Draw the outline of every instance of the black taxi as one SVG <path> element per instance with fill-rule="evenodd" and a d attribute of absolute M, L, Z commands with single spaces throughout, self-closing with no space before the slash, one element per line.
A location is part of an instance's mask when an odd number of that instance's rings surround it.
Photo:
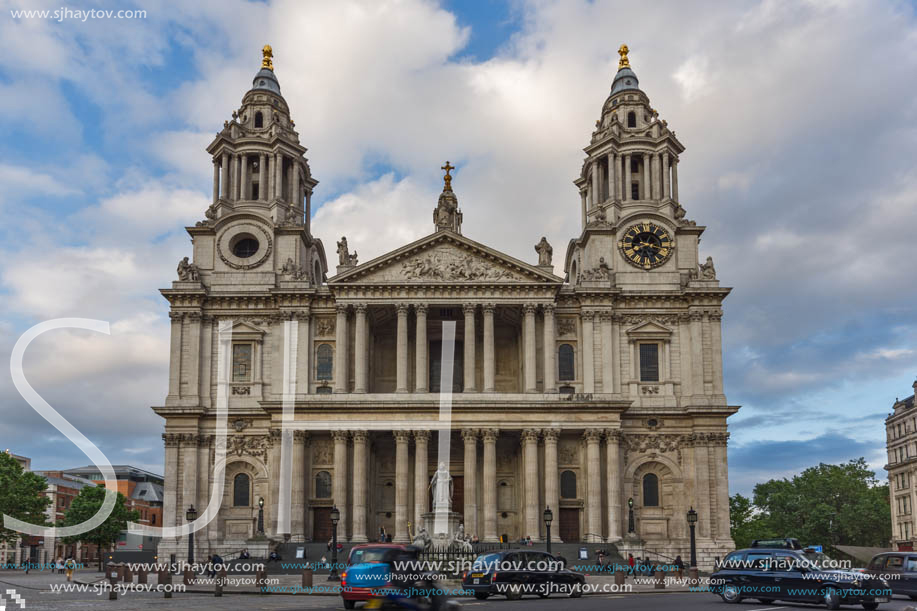
<path fill-rule="evenodd" d="M 545 552 L 525 549 L 527 550 L 506 550 L 480 554 L 474 560 L 470 569 L 463 573 L 462 586 L 464 591 L 470 591 L 478 600 L 484 600 L 493 595 L 502 595 L 511 600 L 520 600 L 525 594 L 546 598 L 553 594 L 560 594 L 575 598 L 581 597 L 585 578 L 583 574 L 566 569 L 564 561 Z"/>

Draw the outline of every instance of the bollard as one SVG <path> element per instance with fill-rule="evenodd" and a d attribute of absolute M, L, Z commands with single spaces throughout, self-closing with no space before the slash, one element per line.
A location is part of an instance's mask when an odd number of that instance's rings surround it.
<path fill-rule="evenodd" d="M 690 584 L 695 585 L 698 583 L 698 571 L 697 567 L 690 567 L 688 570 L 688 578 Z"/>
<path fill-rule="evenodd" d="M 654 579 L 655 589 L 665 589 L 665 572 L 657 569 L 654 573 Z"/>
<path fill-rule="evenodd" d="M 147 579 L 148 573 L 146 568 L 140 567 L 137 572 L 137 584 L 147 584 Z"/>
<path fill-rule="evenodd" d="M 626 573 L 622 570 L 617 570 L 614 574 L 614 583 L 619 586 L 625 584 L 626 578 Z"/>
<path fill-rule="evenodd" d="M 302 572 L 302 582 L 301 584 L 303 589 L 310 588 L 310 590 L 313 586 L 313 568 L 305 568 Z"/>
<path fill-rule="evenodd" d="M 124 582 L 129 583 L 133 583 L 133 573 L 131 569 L 130 565 L 125 563 L 123 566 L 122 578 Z"/>
<path fill-rule="evenodd" d="M 191 568 L 186 568 L 183 572 L 183 583 L 185 586 L 192 585 L 192 581 L 194 580 L 195 576 L 194 572 Z"/>
<path fill-rule="evenodd" d="M 261 594 L 266 594 L 265 588 L 266 570 L 262 568 L 256 571 L 256 586 L 258 587 Z"/>
<path fill-rule="evenodd" d="M 164 593 L 164 598 L 172 598 L 172 574 L 167 568 L 160 571 L 159 581 L 160 585 L 164 585 L 163 591 Z"/>
<path fill-rule="evenodd" d="M 113 563 L 109 563 L 108 566 L 107 574 L 109 582 L 111 588 L 109 592 L 109 600 L 117 600 L 117 592 L 115 588 L 117 584 L 118 580 L 118 567 Z"/>
<path fill-rule="evenodd" d="M 214 594 L 215 597 L 222 597 L 224 584 L 227 576 L 226 568 L 224 567 L 217 573 L 215 581 Z"/>
<path fill-rule="evenodd" d="M 124 577 L 124 570 L 125 566 L 124 563 L 116 563 L 114 566 L 116 567 L 117 573 L 117 577 L 119 581 L 123 581 Z"/>

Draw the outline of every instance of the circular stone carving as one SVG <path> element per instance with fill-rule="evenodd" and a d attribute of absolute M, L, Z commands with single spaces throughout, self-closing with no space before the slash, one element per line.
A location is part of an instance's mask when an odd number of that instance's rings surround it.
<path fill-rule="evenodd" d="M 261 226 L 248 222 L 242 222 L 229 227 L 217 238 L 217 252 L 222 261 L 231 268 L 241 270 L 248 270 L 259 266 L 265 262 L 272 252 L 272 238 Z M 258 250 L 251 256 L 244 259 L 236 256 L 233 252 L 233 246 L 240 240 L 247 237 L 254 238 L 258 243 Z"/>

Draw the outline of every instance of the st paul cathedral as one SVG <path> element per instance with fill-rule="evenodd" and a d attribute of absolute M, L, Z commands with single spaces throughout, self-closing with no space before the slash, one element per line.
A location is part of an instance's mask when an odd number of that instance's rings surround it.
<path fill-rule="evenodd" d="M 241 104 L 207 149 L 213 163 L 213 200 L 200 222 L 189 228 L 193 251 L 178 264 L 178 280 L 161 292 L 171 305 L 171 353 L 168 396 L 155 412 L 165 419 L 165 527 L 184 523 L 187 507 L 206 508 L 213 486 L 217 402 L 221 392 L 229 412 L 223 502 L 216 519 L 196 535 L 196 556 L 244 549 L 252 539 L 325 542 L 331 537 L 331 507 L 339 509 L 338 539 L 353 542 L 376 540 L 382 528 L 398 542 L 408 541 L 431 507 L 430 481 L 442 461 L 452 478 L 452 506 L 468 533 L 483 541 L 544 539 L 543 509 L 553 508 L 552 540 L 614 543 L 631 538 L 660 553 L 689 555 L 688 509 L 696 509 L 698 557 L 702 568 L 730 549 L 726 419 L 737 411 L 723 395 L 721 305 L 730 290 L 719 285 L 711 258 L 700 258 L 698 244 L 705 227 L 688 218 L 678 191 L 678 163 L 685 147 L 651 106 L 621 46 L 619 67 L 587 145 L 570 212 L 581 216 L 581 232 L 570 239 L 557 276 L 551 244 L 534 234 L 531 260 L 520 260 L 462 234 L 462 211 L 448 164 L 428 235 L 364 263 L 342 237 L 332 255 L 312 232 L 312 195 L 317 186 L 274 70 L 270 48 Z M 292 408 L 292 475 L 289 529 L 278 518 L 284 405 Z M 451 396 L 447 455 L 438 454 L 442 397 Z M 187 540 L 163 539 L 159 554 L 184 553 Z M 218 385 L 220 348 L 228 350 L 228 379 Z M 220 346 L 219 325 L 231 326 L 231 346 Z M 451 378 L 452 393 L 440 393 Z"/>

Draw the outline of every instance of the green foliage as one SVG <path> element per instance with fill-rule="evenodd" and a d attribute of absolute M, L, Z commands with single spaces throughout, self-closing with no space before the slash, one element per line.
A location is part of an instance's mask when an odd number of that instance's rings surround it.
<path fill-rule="evenodd" d="M 100 550 L 106 549 L 116 542 L 121 532 L 127 529 L 127 522 L 139 520 L 139 512 L 135 510 L 128 510 L 125 505 L 126 499 L 122 493 L 117 493 L 117 499 L 112 512 L 105 522 L 93 529 L 81 534 L 64 538 L 65 543 L 81 542 L 98 545 Z M 98 512 L 102 505 L 107 491 L 104 487 L 88 486 L 81 489 L 79 494 L 72 502 L 58 526 L 70 526 L 82 523 L 89 519 Z M 100 553 L 100 566 L 102 553 Z"/>
<path fill-rule="evenodd" d="M 770 480 L 755 486 L 753 502 L 739 494 L 730 498 L 732 535 L 738 547 L 746 547 L 755 538 L 796 537 L 805 545 L 826 545 L 886 546 L 891 536 L 891 525 L 888 484 L 880 484 L 862 457 L 847 463 L 832 465 L 822 463 L 806 470 L 790 479 Z"/>
<path fill-rule="evenodd" d="M 46 490 L 47 482 L 45 478 L 24 469 L 13 457 L 5 452 L 0 452 L 0 515 L 5 514 L 31 524 L 44 526 L 48 525 L 45 510 L 52 500 L 42 494 Z M 5 542 L 10 545 L 17 544 L 22 534 L 3 527 L 0 521 L 0 542 Z"/>

